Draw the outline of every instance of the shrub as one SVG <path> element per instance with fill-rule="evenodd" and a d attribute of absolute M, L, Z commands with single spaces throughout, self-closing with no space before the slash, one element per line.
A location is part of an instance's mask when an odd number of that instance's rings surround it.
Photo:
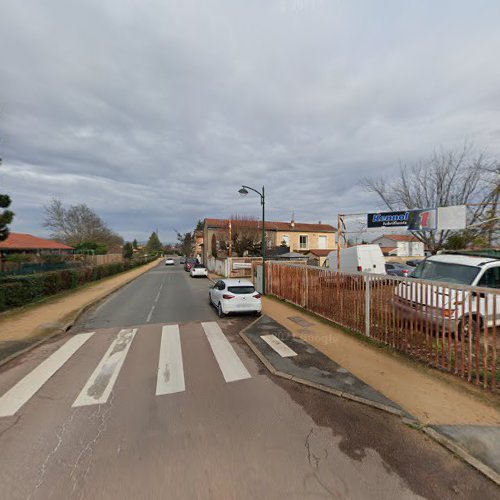
<path fill-rule="evenodd" d="M 85 267 L 46 272 L 23 276 L 11 276 L 0 278 L 0 311 L 3 311 L 28 304 L 39 299 L 70 289 L 75 288 L 89 282 L 98 280 L 150 262 L 155 259 L 134 259 L 124 263 L 115 263 L 92 267 Z"/>

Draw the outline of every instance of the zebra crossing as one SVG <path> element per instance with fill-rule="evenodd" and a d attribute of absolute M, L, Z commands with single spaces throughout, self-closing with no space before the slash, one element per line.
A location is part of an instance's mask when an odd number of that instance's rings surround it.
<path fill-rule="evenodd" d="M 127 328 L 119 331 L 84 385 L 72 405 L 73 408 L 95 405 L 106 404 L 118 379 L 132 344 L 141 340 L 141 328 Z M 77 333 L 0 397 L 0 417 L 14 416 L 91 338 L 95 336 L 96 332 Z M 158 356 L 155 396 L 162 396 L 186 391 L 181 331 L 178 325 L 163 325 Z M 225 383 L 231 383 L 251 378 L 250 374 L 217 322 L 204 322 L 201 326 Z"/>

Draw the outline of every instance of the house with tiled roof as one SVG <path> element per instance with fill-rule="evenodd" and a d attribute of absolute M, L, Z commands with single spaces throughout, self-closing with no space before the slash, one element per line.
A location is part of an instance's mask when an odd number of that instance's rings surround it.
<path fill-rule="evenodd" d="M 265 221 L 267 247 L 272 248 L 283 246 L 288 247 L 290 252 L 300 252 L 305 253 L 311 249 L 329 249 L 335 247 L 335 235 L 336 229 L 331 225 L 319 223 L 305 223 L 292 221 L 288 222 L 274 221 Z M 212 248 L 211 240 L 228 236 L 236 227 L 254 230 L 257 236 L 262 230 L 262 220 L 234 220 L 207 218 L 204 220 L 203 239 L 203 260 L 206 264 Z"/>
<path fill-rule="evenodd" d="M 40 255 L 41 254 L 69 254 L 73 252 L 73 248 L 72 247 L 53 240 L 49 240 L 24 233 L 20 233 L 10 232 L 6 240 L 0 242 L 0 254 L 6 255 L 10 253 L 27 253 Z"/>
<path fill-rule="evenodd" d="M 413 235 L 391 234 L 385 234 L 374 240 L 372 243 L 379 245 L 384 255 L 388 256 L 407 257 L 413 256 L 414 257 L 423 257 L 425 254 L 424 244 Z"/>

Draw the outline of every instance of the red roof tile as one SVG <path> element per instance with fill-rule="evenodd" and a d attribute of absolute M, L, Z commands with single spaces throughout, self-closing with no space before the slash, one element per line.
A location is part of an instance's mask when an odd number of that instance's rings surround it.
<path fill-rule="evenodd" d="M 0 242 L 0 249 L 27 250 L 49 249 L 72 250 L 73 248 L 64 244 L 51 240 L 49 240 L 33 236 L 29 234 L 17 233 L 11 232 L 6 240 Z"/>
<path fill-rule="evenodd" d="M 326 224 L 316 224 L 295 222 L 293 228 L 290 222 L 265 221 L 266 230 L 283 231 L 326 232 L 336 232 L 336 230 L 333 226 Z M 205 224 L 214 227 L 227 227 L 228 220 L 224 219 L 205 218 Z M 248 220 L 244 221 L 236 220 L 232 220 L 232 224 L 237 224 L 244 223 L 246 227 L 261 227 L 261 221 L 257 220 Z"/>

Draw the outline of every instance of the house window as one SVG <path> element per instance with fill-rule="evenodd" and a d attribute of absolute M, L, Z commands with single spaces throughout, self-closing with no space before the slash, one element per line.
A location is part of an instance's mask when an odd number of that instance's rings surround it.
<path fill-rule="evenodd" d="M 327 247 L 327 236 L 323 235 L 320 235 L 319 238 L 319 244 L 318 248 L 321 249 L 326 249 Z"/>
<path fill-rule="evenodd" d="M 300 245 L 300 249 L 308 249 L 308 236 L 306 235 L 300 235 L 300 241 L 299 239 Z"/>
<path fill-rule="evenodd" d="M 289 247 L 289 236 L 287 235 L 283 235 L 282 239 L 282 243 L 284 243 L 284 247 L 285 246 Z"/>

